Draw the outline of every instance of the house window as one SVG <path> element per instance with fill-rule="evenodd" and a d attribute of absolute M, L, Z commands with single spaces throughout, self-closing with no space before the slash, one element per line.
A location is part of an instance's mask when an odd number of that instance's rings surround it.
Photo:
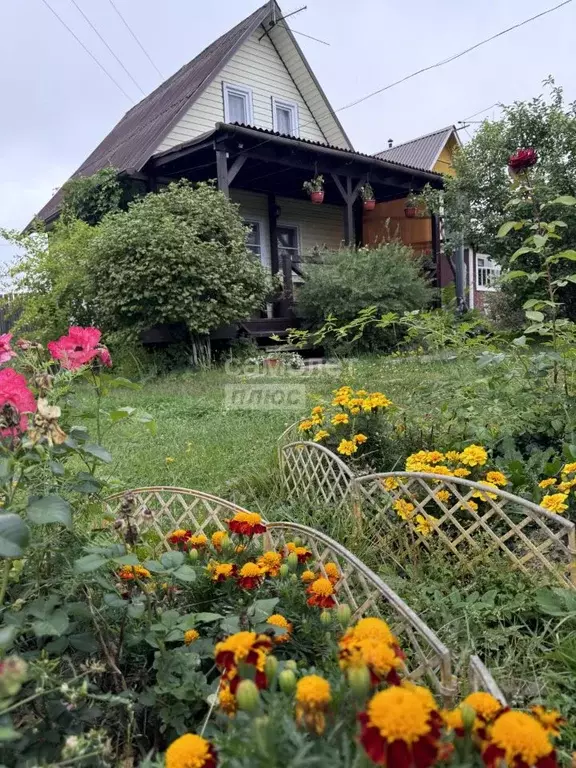
<path fill-rule="evenodd" d="M 285 257 L 290 258 L 293 265 L 298 266 L 300 259 L 299 232 L 297 226 L 277 226 L 278 253 L 279 263 L 282 264 Z"/>
<path fill-rule="evenodd" d="M 497 289 L 495 284 L 501 273 L 501 268 L 485 254 L 476 254 L 476 289 L 483 291 L 493 291 Z"/>
<path fill-rule="evenodd" d="M 277 99 L 272 97 L 273 121 L 273 126 L 275 131 L 292 136 L 298 136 L 299 132 L 298 119 L 298 106 L 296 103 Z"/>
<path fill-rule="evenodd" d="M 224 83 L 223 86 L 224 111 L 224 117 L 226 122 L 231 123 L 237 122 L 249 125 L 253 123 L 252 108 L 252 90 L 244 86 Z"/>
<path fill-rule="evenodd" d="M 245 221 L 246 226 L 250 227 L 250 230 L 247 236 L 247 246 L 250 251 L 262 261 L 262 235 L 260 223 L 255 221 Z"/>

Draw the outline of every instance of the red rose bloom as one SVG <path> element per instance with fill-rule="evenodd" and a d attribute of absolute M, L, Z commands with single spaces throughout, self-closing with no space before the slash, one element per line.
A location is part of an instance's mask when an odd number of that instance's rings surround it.
<path fill-rule="evenodd" d="M 14 436 L 26 430 L 28 426 L 28 420 L 25 414 L 35 412 L 37 407 L 34 396 L 27 386 L 25 377 L 11 368 L 0 369 L 0 419 L 5 425 L 0 431 L 1 436 Z"/>
<path fill-rule="evenodd" d="M 509 157 L 508 166 L 513 172 L 519 172 L 535 165 L 538 159 L 537 154 L 533 148 L 529 148 L 525 149 L 520 149 Z"/>
<path fill-rule="evenodd" d="M 100 344 L 101 333 L 99 329 L 91 327 L 84 328 L 77 326 L 70 326 L 68 335 L 62 337 L 56 341 L 49 342 L 47 346 L 50 353 L 54 359 L 59 361 L 64 369 L 75 370 L 97 359 L 105 366 L 111 367 L 112 363 L 109 352 L 106 347 Z"/>

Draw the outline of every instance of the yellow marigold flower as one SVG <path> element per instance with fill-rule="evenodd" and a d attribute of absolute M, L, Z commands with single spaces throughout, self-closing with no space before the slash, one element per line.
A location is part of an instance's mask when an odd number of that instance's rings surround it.
<path fill-rule="evenodd" d="M 320 442 L 329 436 L 330 433 L 326 430 L 319 430 L 315 435 L 313 439 L 314 442 Z"/>
<path fill-rule="evenodd" d="M 452 710 L 442 710 L 440 713 L 446 728 L 450 730 L 464 730 L 464 726 L 461 708 L 459 707 Z"/>
<path fill-rule="evenodd" d="M 488 456 L 484 447 L 473 444 L 463 450 L 460 455 L 460 462 L 470 467 L 481 466 L 487 462 Z"/>
<path fill-rule="evenodd" d="M 332 562 L 329 562 L 324 564 L 324 569 L 327 576 L 330 581 L 337 581 L 340 577 L 340 571 L 336 563 Z"/>
<path fill-rule="evenodd" d="M 224 531 L 215 531 L 211 537 L 211 541 L 214 547 L 218 550 L 220 549 L 224 540 L 227 536 L 227 533 Z"/>
<path fill-rule="evenodd" d="M 478 504 L 474 501 L 472 499 L 468 499 L 460 505 L 460 509 L 464 511 L 471 509 L 474 511 L 478 511 Z"/>
<path fill-rule="evenodd" d="M 495 697 L 488 693 L 480 691 L 470 694 L 463 700 L 462 704 L 466 704 L 472 708 L 480 719 L 485 722 L 491 722 L 502 709 L 502 705 Z"/>
<path fill-rule="evenodd" d="M 464 468 L 458 468 L 452 471 L 453 476 L 463 478 L 467 477 L 471 474 L 470 470 L 468 470 Z"/>
<path fill-rule="evenodd" d="M 313 420 L 302 420 L 298 426 L 298 430 L 302 432 L 310 431 L 313 427 L 314 425 L 312 421 Z"/>
<path fill-rule="evenodd" d="M 340 394 L 342 395 L 338 395 L 333 399 L 332 404 L 334 406 L 341 406 L 346 407 L 348 403 L 349 397 L 347 394 Z"/>
<path fill-rule="evenodd" d="M 387 477 L 382 480 L 382 484 L 385 490 L 390 491 L 397 489 L 399 485 L 398 481 L 393 477 Z"/>
<path fill-rule="evenodd" d="M 236 568 L 235 564 L 229 563 L 218 563 L 211 566 L 210 570 L 212 574 L 212 580 L 220 582 L 226 580 L 234 575 Z"/>
<path fill-rule="evenodd" d="M 360 407 L 356 406 L 349 408 L 351 414 L 355 416 L 359 414 L 361 411 Z"/>
<path fill-rule="evenodd" d="M 576 484 L 576 480 L 572 480 L 570 481 L 565 481 L 560 483 L 557 487 L 557 491 L 561 492 L 562 493 L 569 493 L 569 492 Z"/>
<path fill-rule="evenodd" d="M 318 426 L 322 424 L 323 422 L 323 418 L 319 416 L 315 416 L 310 419 L 310 420 L 313 426 Z"/>
<path fill-rule="evenodd" d="M 189 733 L 181 736 L 171 743 L 167 749 L 165 755 L 165 764 L 166 768 L 215 768 L 217 764 L 216 751 L 210 742 L 198 735 Z"/>
<path fill-rule="evenodd" d="M 556 484 L 557 481 L 556 478 L 551 477 L 553 478 L 547 478 L 539 482 L 539 484 L 538 484 L 540 488 L 545 489 Z"/>
<path fill-rule="evenodd" d="M 347 424 L 349 423 L 349 418 L 347 414 L 343 413 L 338 413 L 331 420 L 332 425 Z"/>
<path fill-rule="evenodd" d="M 565 724 L 566 722 L 559 712 L 555 710 L 548 710 L 540 705 L 531 707 L 531 712 L 536 719 L 538 720 L 545 730 L 550 736 L 558 736 L 560 733 L 561 726 Z"/>
<path fill-rule="evenodd" d="M 428 453 L 425 451 L 420 451 L 407 457 L 406 461 L 405 466 L 406 471 L 421 471 L 420 468 L 426 462 Z"/>
<path fill-rule="evenodd" d="M 319 675 L 309 675 L 300 679 L 297 684 L 295 697 L 296 703 L 296 721 L 299 726 L 304 727 L 318 735 L 323 733 L 325 729 L 325 713 L 332 701 L 330 683 Z"/>
<path fill-rule="evenodd" d="M 421 471 L 426 471 L 434 474 L 438 474 L 447 476 L 451 476 L 455 473 L 447 466 L 438 464 L 439 465 L 432 465 Z"/>
<path fill-rule="evenodd" d="M 283 616 L 280 614 L 273 614 L 267 619 L 266 623 L 286 630 L 285 634 L 278 634 L 274 636 L 274 643 L 283 643 L 289 641 L 293 628 L 292 624 Z"/>
<path fill-rule="evenodd" d="M 192 536 L 188 539 L 187 546 L 191 549 L 201 549 L 207 546 L 208 542 L 207 537 L 203 534 Z"/>
<path fill-rule="evenodd" d="M 264 574 L 264 570 L 261 566 L 253 562 L 249 562 L 244 564 L 241 568 L 239 572 L 239 577 L 243 579 L 248 578 L 254 579 L 255 578 L 261 578 Z"/>
<path fill-rule="evenodd" d="M 236 666 L 255 651 L 260 649 L 265 656 L 270 650 L 272 646 L 270 639 L 264 635 L 259 635 L 255 632 L 246 631 L 242 631 L 229 636 L 224 640 L 216 644 L 214 651 L 215 658 L 218 665 L 227 669 L 234 665 Z"/>
<path fill-rule="evenodd" d="M 449 501 L 451 497 L 451 495 L 448 490 L 440 490 L 435 494 L 435 498 L 444 503 L 445 503 Z"/>
<path fill-rule="evenodd" d="M 368 396 L 368 392 L 366 390 L 360 389 L 361 390 L 357 390 L 355 394 L 357 398 L 363 398 L 367 396 Z"/>
<path fill-rule="evenodd" d="M 348 402 L 348 406 L 351 407 L 361 407 L 363 403 L 363 398 L 359 397 L 352 397 Z"/>
<path fill-rule="evenodd" d="M 568 463 L 563 466 L 562 471 L 561 469 L 562 474 L 570 474 L 576 472 L 576 462 L 571 462 L 573 463 Z"/>
<path fill-rule="evenodd" d="M 416 524 L 414 527 L 415 532 L 419 533 L 423 536 L 427 536 L 431 534 L 434 529 L 435 524 L 439 521 L 434 517 L 432 515 L 428 515 L 428 519 L 421 514 L 417 514 L 415 520 Z"/>
<path fill-rule="evenodd" d="M 460 461 L 460 453 L 456 451 L 449 451 L 445 453 L 445 459 L 449 461 L 456 462 Z"/>
<path fill-rule="evenodd" d="M 141 565 L 125 565 L 120 570 L 118 574 L 120 579 L 124 581 L 131 581 L 137 579 L 148 579 L 151 575 L 150 571 Z"/>
<path fill-rule="evenodd" d="M 487 765 L 494 765 L 501 762 L 509 766 L 523 765 L 530 766 L 538 766 L 541 760 L 552 755 L 553 747 L 543 726 L 531 715 L 516 711 L 508 711 L 498 717 L 491 727 L 489 736 L 490 740 L 483 752 L 483 759 Z"/>
<path fill-rule="evenodd" d="M 483 501 L 487 501 L 489 499 L 497 499 L 497 494 L 477 490 L 472 493 L 473 498 L 478 498 Z M 480 485 L 488 487 L 497 489 L 497 486 L 493 483 L 485 481 L 479 481 Z"/>
<path fill-rule="evenodd" d="M 568 505 L 564 503 L 568 497 L 568 494 L 564 493 L 557 493 L 555 494 L 547 495 L 541 500 L 540 505 L 544 508 L 553 513 L 562 514 L 568 507 Z"/>
<path fill-rule="evenodd" d="M 261 517 L 258 513 L 248 512 L 240 512 L 235 514 L 233 518 L 226 521 L 231 532 L 241 535 L 253 536 L 255 534 L 265 533 L 266 529 Z"/>
<path fill-rule="evenodd" d="M 189 645 L 197 640 L 200 636 L 196 629 L 190 629 L 185 632 L 184 637 L 184 641 L 186 645 Z"/>
<path fill-rule="evenodd" d="M 312 410 L 311 412 L 312 416 L 321 416 L 324 412 L 325 408 L 322 406 L 315 406 Z"/>
<path fill-rule="evenodd" d="M 223 682 L 218 692 L 218 699 L 219 709 L 230 717 L 234 717 L 237 710 L 237 704 L 235 695 L 231 692 L 229 682 Z"/>
<path fill-rule="evenodd" d="M 309 583 L 313 582 L 316 578 L 316 576 L 314 572 L 310 570 L 306 570 L 302 573 L 301 578 L 301 580 L 305 583 Z"/>
<path fill-rule="evenodd" d="M 358 621 L 356 625 L 348 629 L 341 639 L 339 644 L 341 648 L 349 646 L 350 644 L 360 642 L 364 640 L 376 640 L 382 644 L 394 645 L 398 643 L 386 622 L 376 617 L 367 617 Z"/>
<path fill-rule="evenodd" d="M 491 471 L 486 474 L 486 481 L 491 484 L 498 486 L 504 486 L 508 484 L 508 480 L 502 472 L 496 471 Z"/>
<path fill-rule="evenodd" d="M 438 451 L 430 451 L 427 455 L 427 459 L 428 463 L 435 464 L 445 459 L 445 454 Z"/>
<path fill-rule="evenodd" d="M 393 507 L 399 517 L 404 520 L 410 520 L 414 512 L 415 508 L 414 504 L 410 502 L 403 499 L 398 499 L 394 502 Z"/>
<path fill-rule="evenodd" d="M 336 395 L 340 395 L 344 394 L 347 395 L 351 395 L 353 392 L 353 388 L 348 385 L 344 385 L 337 389 L 332 392 Z"/>
<path fill-rule="evenodd" d="M 351 440 L 342 439 L 338 446 L 337 450 L 339 454 L 351 456 L 353 454 L 357 452 L 357 445 Z"/>
<path fill-rule="evenodd" d="M 384 680 L 391 684 L 398 684 L 400 680 L 397 675 L 397 670 L 402 667 L 402 659 L 398 654 L 397 649 L 376 639 L 366 639 L 359 642 L 347 659 L 347 654 L 342 654 L 343 658 L 342 660 L 344 668 L 347 666 L 354 666 L 365 664 L 373 675 L 378 678 L 379 681 Z"/>
<path fill-rule="evenodd" d="M 354 435 L 352 439 L 357 445 L 363 444 L 364 443 L 368 440 L 367 436 L 361 433 L 357 433 L 359 434 Z"/>
<path fill-rule="evenodd" d="M 392 405 L 392 401 L 389 400 L 383 393 L 379 392 L 376 392 L 369 394 L 367 400 L 369 401 L 371 408 L 377 408 L 381 407 L 384 408 L 388 407 Z"/>
<path fill-rule="evenodd" d="M 282 556 L 280 553 L 271 550 L 266 552 L 258 558 L 257 564 L 261 567 L 266 574 L 274 577 L 278 576 L 280 568 L 282 564 Z"/>
<path fill-rule="evenodd" d="M 328 578 L 321 577 L 314 580 L 311 585 L 309 589 L 310 593 L 322 597 L 326 597 L 332 595 L 334 591 L 332 584 Z"/>

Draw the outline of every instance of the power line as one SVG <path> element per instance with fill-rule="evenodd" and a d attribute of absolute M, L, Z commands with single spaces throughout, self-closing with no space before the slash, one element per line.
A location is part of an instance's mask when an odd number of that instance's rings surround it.
<path fill-rule="evenodd" d="M 461 121 L 458 122 L 465 122 L 474 117 L 490 110 L 491 109 L 500 105 L 500 102 L 497 102 L 484 109 L 478 111 L 466 117 Z"/>
<path fill-rule="evenodd" d="M 122 68 L 130 79 L 145 97 L 146 94 L 144 90 L 132 75 L 121 60 L 107 42 L 82 9 L 75 0 L 70 0 L 73 4 L 110 53 Z"/>
<path fill-rule="evenodd" d="M 338 112 L 348 109 L 361 103 L 377 95 L 421 74 L 449 63 L 486 44 L 510 32 L 550 13 L 572 2 L 572 0 L 564 0 L 563 2 L 536 15 L 522 21 L 491 36 L 468 48 L 441 61 L 418 70 L 402 78 L 344 106 L 335 111 Z"/>
<path fill-rule="evenodd" d="M 164 76 L 153 60 L 146 49 L 141 42 L 118 8 L 113 0 L 109 0 L 109 2 L 117 14 L 128 31 L 147 58 L 160 77 L 164 80 Z"/>
<path fill-rule="evenodd" d="M 134 103 L 134 100 L 126 92 L 113 76 L 112 76 L 104 66 L 83 42 L 78 37 L 48 2 L 47 0 L 41 0 L 44 4 L 59 21 L 68 31 L 91 58 L 128 100 Z"/>

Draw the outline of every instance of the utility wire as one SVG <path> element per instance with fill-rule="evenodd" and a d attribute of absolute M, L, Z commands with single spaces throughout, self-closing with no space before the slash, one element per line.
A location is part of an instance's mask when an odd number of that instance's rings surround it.
<path fill-rule="evenodd" d="M 162 73 L 151 57 L 150 55 L 128 23 L 118 8 L 113 0 L 109 0 L 109 2 L 121 20 L 124 25 L 127 29 L 132 37 L 145 55 L 159 76 L 163 79 L 165 78 Z"/>
<path fill-rule="evenodd" d="M 563 2 L 536 15 L 522 21 L 491 36 L 460 52 L 432 65 L 420 69 L 394 82 L 368 94 L 336 110 L 338 112 L 348 109 L 361 103 L 377 95 L 421 74 L 449 63 L 486 44 L 510 32 L 550 13 L 572 2 L 572 0 L 564 0 Z"/>
<path fill-rule="evenodd" d="M 474 117 L 490 110 L 491 109 L 500 105 L 500 102 L 497 102 L 484 109 L 478 111 L 468 116 L 461 121 L 458 122 L 465 122 Z"/>
<path fill-rule="evenodd" d="M 82 9 L 75 0 L 71 0 L 72 3 L 76 8 L 110 53 L 122 68 L 129 78 L 145 97 L 146 94 L 144 90 L 136 80 L 121 60 L 107 42 Z"/>
<path fill-rule="evenodd" d="M 104 66 L 90 50 L 80 39 L 48 2 L 47 0 L 41 0 L 44 4 L 59 21 L 68 31 L 91 58 L 128 100 L 134 103 L 134 99 L 126 93 L 126 92 L 118 82 L 108 71 Z"/>

